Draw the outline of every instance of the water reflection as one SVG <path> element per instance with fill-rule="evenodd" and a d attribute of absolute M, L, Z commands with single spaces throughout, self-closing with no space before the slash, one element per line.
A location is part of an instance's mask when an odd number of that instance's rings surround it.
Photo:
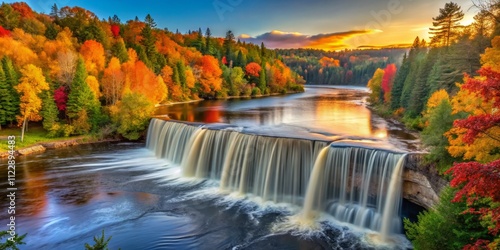
<path fill-rule="evenodd" d="M 400 128 L 371 113 L 365 106 L 365 101 L 367 97 L 367 90 L 363 88 L 340 89 L 332 88 L 307 88 L 305 93 L 283 96 L 270 97 L 266 98 L 207 101 L 160 107 L 157 111 L 157 115 L 167 115 L 172 119 L 192 122 L 215 123 L 226 123 L 248 127 L 294 127 L 312 134 L 318 134 L 326 136 L 333 140 L 341 138 L 353 140 L 363 140 L 367 139 L 382 144 L 389 144 L 394 147 L 409 150 L 415 150 L 416 139 L 413 135 L 406 133 Z"/>

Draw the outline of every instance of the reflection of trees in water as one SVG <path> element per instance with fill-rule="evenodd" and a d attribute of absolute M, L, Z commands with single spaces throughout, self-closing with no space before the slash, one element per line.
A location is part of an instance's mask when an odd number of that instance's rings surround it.
<path fill-rule="evenodd" d="M 27 161 L 24 159 L 17 159 L 18 164 L 17 169 L 23 169 L 21 177 L 18 173 L 21 171 L 15 172 L 18 174 L 15 179 L 21 180 L 22 177 L 23 182 L 20 186 L 22 186 L 22 190 L 18 200 L 17 201 L 19 205 L 15 207 L 18 208 L 16 212 L 20 214 L 27 214 L 38 215 L 43 212 L 46 208 L 48 203 L 47 190 L 47 185 L 45 169 L 38 166 L 35 162 Z M 17 183 L 21 184 L 19 181 Z"/>

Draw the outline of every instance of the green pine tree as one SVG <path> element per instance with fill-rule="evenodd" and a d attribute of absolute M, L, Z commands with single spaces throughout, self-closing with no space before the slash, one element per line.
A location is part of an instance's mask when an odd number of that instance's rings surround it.
<path fill-rule="evenodd" d="M 233 49 L 234 45 L 233 47 L 235 37 L 232 31 L 230 30 L 226 32 L 226 36 L 223 43 L 224 52 L 224 56 L 226 56 L 226 60 L 230 65 L 232 60 L 233 62 L 233 55 L 232 57 Z"/>
<path fill-rule="evenodd" d="M 5 109 L 6 113 L 5 112 L 5 121 L 11 124 L 16 120 L 16 115 L 18 115 L 20 111 L 19 107 L 20 103 L 20 97 L 18 92 L 14 88 L 19 82 L 19 77 L 17 72 L 14 67 L 12 60 L 5 56 L 2 60 L 2 67 L 6 85 L 5 89 L 9 90 L 9 96 L 4 99 L 10 99 L 4 103 L 9 103 Z"/>
<path fill-rule="evenodd" d="M 58 117 L 59 111 L 57 108 L 53 95 L 53 90 L 48 90 L 50 91 L 44 91 L 44 93 L 42 93 L 42 104 L 41 115 L 43 118 L 43 128 L 48 131 L 59 121 Z"/>
<path fill-rule="evenodd" d="M 101 122 L 102 116 L 100 109 L 100 104 L 87 84 L 86 81 L 87 74 L 83 60 L 81 57 L 78 61 L 73 81 L 70 87 L 70 92 L 68 96 L 67 109 L 67 114 L 78 133 L 82 134 L 88 132 L 88 130 L 96 130 Z"/>
<path fill-rule="evenodd" d="M 209 28 L 208 27 L 205 33 L 205 45 L 203 53 L 206 54 L 210 55 L 212 54 L 211 49 L 211 32 Z"/>
<path fill-rule="evenodd" d="M 429 73 L 432 69 L 438 58 L 440 50 L 439 48 L 433 48 L 427 54 L 419 70 L 415 84 L 415 86 L 412 91 L 408 111 L 411 113 L 416 115 L 421 114 L 427 101 L 429 97 L 429 92 L 430 88 L 428 80 L 429 76 Z"/>
<path fill-rule="evenodd" d="M 265 67 L 262 67 L 259 76 L 259 84 L 258 86 L 261 90 L 261 94 L 262 92 L 264 94 L 267 88 L 266 76 L 266 72 Z"/>
<path fill-rule="evenodd" d="M 184 90 L 187 86 L 187 84 L 186 69 L 184 64 L 182 61 L 178 61 L 176 64 L 176 67 L 178 71 L 178 75 L 180 83 L 180 84 Z"/>
<path fill-rule="evenodd" d="M 161 69 L 157 62 L 157 52 L 155 44 L 156 40 L 156 39 L 152 32 L 152 28 L 150 25 L 146 25 L 142 30 L 141 33 L 142 38 L 143 36 L 142 42 L 141 42 L 144 47 L 144 51 L 147 58 L 147 60 L 145 59 L 147 61 L 151 63 L 147 64 L 153 71 L 157 72 L 161 71 Z M 141 57 L 141 55 L 138 56 Z"/>
<path fill-rule="evenodd" d="M 408 59 L 406 54 L 405 53 L 402 64 L 396 75 L 391 93 L 391 110 L 395 110 L 401 107 L 401 102 L 400 102 L 403 89 L 405 80 L 407 78 L 409 71 L 410 67 L 410 63 Z"/>
<path fill-rule="evenodd" d="M 247 63 L 246 64 L 246 59 L 241 50 L 239 51 L 238 52 L 236 61 L 235 66 L 244 68 L 245 67 Z"/>
<path fill-rule="evenodd" d="M 432 38 L 432 43 L 435 44 L 445 46 L 447 47 L 451 45 L 452 41 L 458 36 L 459 31 L 462 26 L 459 22 L 464 18 L 464 14 L 460 6 L 456 3 L 451 2 L 444 5 L 446 6 L 438 11 L 440 12 L 439 16 L 433 18 L 434 22 L 433 23 L 434 28 L 430 28 L 431 32 L 429 33 L 434 36 Z"/>
<path fill-rule="evenodd" d="M 129 58 L 128 57 L 127 49 L 126 49 L 124 41 L 120 38 L 115 41 L 111 48 L 111 52 L 113 56 L 117 57 L 120 61 L 122 63 L 128 61 Z"/>

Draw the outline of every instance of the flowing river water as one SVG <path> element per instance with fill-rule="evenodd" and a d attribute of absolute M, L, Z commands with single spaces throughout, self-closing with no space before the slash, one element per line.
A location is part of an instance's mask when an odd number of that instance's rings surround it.
<path fill-rule="evenodd" d="M 29 233 L 21 249 L 81 249 L 103 230 L 107 236 L 112 236 L 109 249 L 383 249 L 404 249 L 411 247 L 402 234 L 400 217 L 405 216 L 407 203 L 400 205 L 395 176 L 399 174 L 404 153 L 418 151 L 418 139 L 400 127 L 373 114 L 365 107 L 366 89 L 307 88 L 306 93 L 248 100 L 209 101 L 160 107 L 157 113 L 189 124 L 153 120 L 146 143 L 104 143 L 52 150 L 36 155 L 17 157 L 16 229 L 18 233 Z M 8 222 L 7 202 L 2 202 L 0 208 L 2 222 Z M 7 171 L 0 171 L 1 180 L 7 179 Z M 7 169 L 7 162 L 1 159 L 0 168 Z M 209 124 L 200 131 L 198 123 Z M 373 236 L 384 235 L 381 243 Z M 2 181 L 0 188 L 6 190 L 7 183 Z"/>

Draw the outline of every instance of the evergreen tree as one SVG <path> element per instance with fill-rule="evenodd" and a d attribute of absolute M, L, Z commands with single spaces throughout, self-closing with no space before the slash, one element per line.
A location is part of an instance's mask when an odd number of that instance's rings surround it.
<path fill-rule="evenodd" d="M 405 53 L 402 64 L 396 75 L 391 93 L 391 110 L 395 110 L 401 107 L 401 102 L 400 102 L 403 89 L 405 80 L 407 77 L 409 73 L 410 65 L 409 59 L 408 59 L 406 54 Z"/>
<path fill-rule="evenodd" d="M 401 97 L 400 102 L 402 107 L 406 110 L 408 110 L 410 105 L 411 95 L 416 84 L 417 78 L 421 68 L 423 59 L 424 59 L 424 55 L 420 54 L 417 54 L 417 55 L 411 63 L 410 69 L 407 77 L 405 80 Z M 417 114 L 411 113 L 413 114 L 408 114 L 412 117 L 413 117 Z"/>
<path fill-rule="evenodd" d="M 173 68 L 172 66 L 173 71 L 172 78 L 173 83 L 179 86 L 181 86 L 181 82 L 179 74 L 179 69 L 178 71 L 177 63 Z"/>
<path fill-rule="evenodd" d="M 81 57 L 78 61 L 74 78 L 70 87 L 70 92 L 68 96 L 67 109 L 67 114 L 75 126 L 78 133 L 82 134 L 88 132 L 87 126 L 93 130 L 97 129 L 101 119 L 100 104 L 92 91 L 86 82 L 87 74 L 83 60 Z"/>
<path fill-rule="evenodd" d="M 203 53 L 204 47 L 203 38 L 203 34 L 201 29 L 200 27 L 197 33 L 197 38 L 195 42 L 194 43 L 194 47 L 199 51 Z"/>
<path fill-rule="evenodd" d="M 233 49 L 233 45 L 235 37 L 231 30 L 230 30 L 226 32 L 226 36 L 224 40 L 223 46 L 224 50 L 224 56 L 225 56 L 228 63 L 231 64 L 231 61 L 233 61 L 232 54 Z"/>
<path fill-rule="evenodd" d="M 54 98 L 53 91 L 51 90 L 47 90 L 49 91 L 44 91 L 44 93 L 42 93 L 42 106 L 41 115 L 43 118 L 43 128 L 48 131 L 58 122 L 58 116 L 59 112 L 56 105 Z"/>
<path fill-rule="evenodd" d="M 121 24 L 121 21 L 119 17 L 115 14 L 112 18 L 111 21 L 113 24 Z"/>
<path fill-rule="evenodd" d="M 20 98 L 19 94 L 14 87 L 18 85 L 19 81 L 19 77 L 14 67 L 13 63 L 11 59 L 7 57 L 2 57 L 2 65 L 3 73 L 5 77 L 5 81 L 7 85 L 7 88 L 10 92 L 9 108 L 7 108 L 6 117 L 5 116 L 6 121 L 12 124 L 16 120 L 16 116 L 20 111 L 19 107 L 20 103 Z"/>
<path fill-rule="evenodd" d="M 186 69 L 184 63 L 181 61 L 179 61 L 176 63 L 176 67 L 178 71 L 179 82 L 183 89 L 184 89 L 188 86 L 187 85 L 186 79 L 187 81 L 186 74 Z"/>
<path fill-rule="evenodd" d="M 412 91 L 408 110 L 411 114 L 418 115 L 422 112 L 429 96 L 430 85 L 428 81 L 429 75 L 438 58 L 440 50 L 439 48 L 433 48 L 427 54 L 420 68 L 416 79 L 415 86 Z"/>
<path fill-rule="evenodd" d="M 147 14 L 145 18 L 145 22 L 147 25 L 148 26 L 151 28 L 155 28 L 157 25 L 153 18 L 152 18 L 150 14 Z"/>
<path fill-rule="evenodd" d="M 144 47 L 144 51 L 147 57 L 147 60 L 143 62 L 147 61 L 151 63 L 147 65 L 156 72 L 158 72 L 161 70 L 158 65 L 156 61 L 156 54 L 158 53 L 155 45 L 156 39 L 153 34 L 151 26 L 148 24 L 142 29 L 141 34 L 143 38 L 142 40 L 142 44 Z"/>
<path fill-rule="evenodd" d="M 0 130 L 2 125 L 6 125 L 6 124 L 15 120 L 16 113 L 18 108 L 15 104 L 14 99 L 12 95 L 13 89 L 11 85 L 7 83 L 6 77 L 2 67 L 0 67 Z"/>
<path fill-rule="evenodd" d="M 453 2 L 445 3 L 445 7 L 440 9 L 439 12 L 440 12 L 439 16 L 433 18 L 434 22 L 433 23 L 434 28 L 430 28 L 431 32 L 429 33 L 434 36 L 432 38 L 432 43 L 448 47 L 452 43 L 453 39 L 457 37 L 459 28 L 462 27 L 459 22 L 464 18 L 464 14 L 461 9 L 459 5 Z"/>
<path fill-rule="evenodd" d="M 241 50 L 240 50 L 237 55 L 237 57 L 236 61 L 235 66 L 244 68 L 247 64 L 246 59 Z"/>
<path fill-rule="evenodd" d="M 128 57 L 127 48 L 126 50 L 125 44 L 122 38 L 118 38 L 114 43 L 111 48 L 111 52 L 113 56 L 117 57 L 120 61 L 122 63 L 128 61 L 129 58 Z"/>
<path fill-rule="evenodd" d="M 205 47 L 203 52 L 204 54 L 208 54 L 210 55 L 212 54 L 211 49 L 211 32 L 209 28 L 207 28 L 205 34 Z"/>
<path fill-rule="evenodd" d="M 51 23 L 47 25 L 47 30 L 46 28 L 44 36 L 51 40 L 55 40 L 57 36 L 58 32 L 53 23 Z"/>
<path fill-rule="evenodd" d="M 265 61 L 262 61 L 261 70 L 259 74 L 259 83 L 258 87 L 261 89 L 261 93 L 264 94 L 265 94 L 267 87 L 266 67 L 264 66 L 266 65 Z"/>
<path fill-rule="evenodd" d="M 50 17 L 51 17 L 55 20 L 57 20 L 59 17 L 59 11 L 58 6 L 54 3 L 53 7 L 52 5 L 51 8 Z"/>
<path fill-rule="evenodd" d="M 212 54 L 211 51 L 211 43 L 210 45 L 211 39 L 211 35 L 212 35 L 210 30 L 211 29 L 207 28 L 205 34 L 205 43 L 204 54 L 210 54 L 208 55 Z"/>

